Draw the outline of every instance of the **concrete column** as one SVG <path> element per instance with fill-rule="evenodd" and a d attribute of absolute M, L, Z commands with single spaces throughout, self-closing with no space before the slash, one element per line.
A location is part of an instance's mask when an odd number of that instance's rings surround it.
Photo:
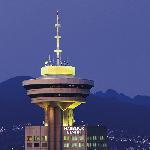
<path fill-rule="evenodd" d="M 59 107 L 55 107 L 55 150 L 62 150 L 62 137 L 63 139 L 62 134 L 62 113 Z"/>
<path fill-rule="evenodd" d="M 54 141 L 55 137 L 54 130 L 54 107 L 50 106 L 48 108 L 48 150 L 54 150 Z"/>

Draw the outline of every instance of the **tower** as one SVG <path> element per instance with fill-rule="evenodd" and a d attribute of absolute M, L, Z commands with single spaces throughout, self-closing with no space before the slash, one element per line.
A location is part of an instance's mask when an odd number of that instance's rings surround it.
<path fill-rule="evenodd" d="M 73 112 L 74 109 L 81 104 L 86 102 L 85 98 L 90 94 L 90 89 L 94 86 L 94 82 L 92 80 L 84 79 L 79 78 L 75 76 L 75 67 L 68 65 L 67 61 L 62 61 L 61 54 L 62 54 L 62 50 L 60 48 L 60 41 L 61 37 L 60 34 L 60 30 L 61 26 L 59 18 L 59 13 L 57 10 L 57 21 L 55 25 L 56 31 L 56 36 L 54 37 L 56 40 L 56 49 L 53 51 L 56 53 L 56 57 L 55 62 L 52 62 L 50 56 L 49 57 L 48 61 L 45 62 L 45 67 L 44 65 L 41 69 L 41 77 L 35 78 L 36 79 L 27 80 L 23 81 L 23 85 L 26 89 L 27 91 L 27 95 L 31 97 L 31 102 L 39 106 L 40 107 L 42 107 L 45 113 L 45 119 L 44 124 L 47 128 L 46 133 L 47 131 L 48 139 L 48 150 L 59 150 L 64 149 L 62 145 L 63 141 L 62 137 L 63 131 L 62 127 L 64 127 L 73 126 L 73 125 L 75 121 L 74 117 Z M 42 130 L 41 128 L 38 130 Z"/>

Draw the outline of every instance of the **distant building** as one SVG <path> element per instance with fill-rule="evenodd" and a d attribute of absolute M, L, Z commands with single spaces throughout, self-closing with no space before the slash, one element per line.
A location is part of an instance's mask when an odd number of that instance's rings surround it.
<path fill-rule="evenodd" d="M 108 150 L 107 139 L 107 131 L 105 127 L 101 126 L 64 126 L 66 127 L 62 127 L 62 137 L 61 141 L 55 141 L 55 143 L 60 142 L 62 143 L 60 149 L 67 150 Z M 25 149 L 28 150 L 35 150 L 39 149 L 42 150 L 48 150 L 48 127 L 44 126 L 27 126 L 25 130 Z"/>
<path fill-rule="evenodd" d="M 108 146 L 107 135 L 107 131 L 106 127 L 102 126 L 88 126 L 87 129 L 87 150 L 108 150 Z"/>
<path fill-rule="evenodd" d="M 36 149 L 47 150 L 48 148 L 48 128 L 45 126 L 27 126 L 25 129 L 25 150 L 38 150 Z"/>

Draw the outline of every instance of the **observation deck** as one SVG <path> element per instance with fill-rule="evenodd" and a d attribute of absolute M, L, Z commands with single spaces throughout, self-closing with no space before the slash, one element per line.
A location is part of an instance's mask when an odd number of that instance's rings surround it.
<path fill-rule="evenodd" d="M 90 93 L 90 89 L 94 86 L 94 82 L 91 80 L 84 79 L 68 76 L 60 75 L 54 76 L 45 76 L 38 78 L 24 81 L 23 84 L 27 91 L 27 95 L 31 97 L 32 101 L 32 103 L 36 103 L 51 102 L 56 105 L 57 105 L 59 101 L 59 104 L 66 102 L 73 103 L 75 104 L 73 106 L 75 107 L 81 104 L 81 103 L 85 103 L 85 99 Z M 72 107 L 71 105 L 69 108 Z"/>

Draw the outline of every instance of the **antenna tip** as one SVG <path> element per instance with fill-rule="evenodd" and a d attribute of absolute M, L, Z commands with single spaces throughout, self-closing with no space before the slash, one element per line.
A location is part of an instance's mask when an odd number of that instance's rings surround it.
<path fill-rule="evenodd" d="M 57 10 L 57 16 L 59 14 L 59 10 Z"/>

